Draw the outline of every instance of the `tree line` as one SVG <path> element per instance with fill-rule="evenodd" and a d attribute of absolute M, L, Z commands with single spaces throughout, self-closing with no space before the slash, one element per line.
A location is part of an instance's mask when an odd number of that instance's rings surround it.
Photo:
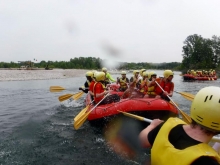
<path fill-rule="evenodd" d="M 212 69 L 219 69 L 220 67 L 220 37 L 218 37 L 214 35 L 211 39 L 207 38 L 204 38 L 200 35 L 195 34 L 189 36 L 185 39 L 183 48 L 182 50 L 183 54 L 183 58 L 181 66 L 182 71 L 183 70 L 194 69 L 205 69 L 203 70 Z"/>
<path fill-rule="evenodd" d="M 92 57 L 77 57 L 69 59 L 71 60 L 69 61 L 42 61 L 38 63 L 34 63 L 30 61 L 25 62 L 21 63 L 16 63 L 12 62 L 8 63 L 4 62 L 0 62 L 0 68 L 20 68 L 22 64 L 23 65 L 28 64 L 30 65 L 31 62 L 31 67 L 45 68 L 50 69 L 54 68 L 69 69 L 93 69 L 97 70 L 102 68 L 102 64 L 105 63 L 105 59 L 103 59 Z M 163 63 L 149 63 L 143 62 L 139 63 L 135 63 L 119 62 L 119 64 L 117 68 L 108 68 L 111 69 L 130 70 L 139 69 L 166 69 L 179 70 L 181 65 L 182 64 L 177 62 Z"/>
<path fill-rule="evenodd" d="M 145 62 L 137 63 L 131 63 L 123 62 L 119 63 L 118 67 L 113 69 L 121 69 L 127 70 L 140 69 L 144 68 L 145 69 L 168 69 L 184 71 L 191 69 L 195 70 L 198 69 L 205 69 L 203 70 L 212 69 L 220 69 L 220 38 L 214 35 L 211 39 L 207 38 L 204 38 L 200 35 L 195 34 L 187 37 L 184 42 L 182 49 L 183 55 L 182 53 L 183 58 L 182 63 L 178 62 L 160 63 L 149 63 Z M 102 65 L 105 61 L 105 59 L 103 59 L 92 57 L 76 57 L 71 59 L 68 61 L 43 61 L 34 63 L 30 61 L 26 61 L 26 63 L 33 63 L 31 67 L 46 68 L 51 68 L 74 69 L 101 69 Z M 9 63 L 5 62 L 0 62 L 0 68 L 19 68 L 20 66 L 26 64 L 11 62 Z"/>

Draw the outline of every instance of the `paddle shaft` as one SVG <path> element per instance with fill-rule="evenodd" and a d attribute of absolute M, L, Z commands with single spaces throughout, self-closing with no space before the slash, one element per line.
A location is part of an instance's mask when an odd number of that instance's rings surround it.
<path fill-rule="evenodd" d="M 170 95 L 166 95 L 170 100 L 176 107 L 179 111 L 181 111 L 177 105 L 175 103 L 169 96 Z M 163 88 L 159 85 L 157 81 L 155 81 L 155 82 L 163 92 L 165 92 Z"/>
<path fill-rule="evenodd" d="M 138 120 L 144 121 L 150 123 L 153 121 L 151 120 L 146 118 L 136 115 L 129 113 L 118 110 L 118 112 L 120 112 L 127 116 L 134 118 Z"/>
<path fill-rule="evenodd" d="M 92 111 L 104 100 L 110 93 L 106 94 L 108 95 L 104 95 L 106 96 L 104 97 L 92 108 L 89 112 L 90 113 Z"/>

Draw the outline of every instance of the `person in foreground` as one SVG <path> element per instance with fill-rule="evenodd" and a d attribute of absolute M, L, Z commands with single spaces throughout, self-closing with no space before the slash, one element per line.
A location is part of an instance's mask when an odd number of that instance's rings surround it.
<path fill-rule="evenodd" d="M 184 123 L 181 119 L 177 118 L 170 118 L 165 122 L 158 119 L 154 119 L 150 125 L 146 128 L 139 134 L 139 138 L 142 146 L 146 148 L 152 147 L 151 152 L 151 164 L 154 165 L 214 165 L 220 165 L 220 157 L 216 151 L 210 146 L 208 144 L 212 137 L 220 133 L 220 87 L 209 86 L 202 89 L 197 93 L 192 103 L 190 111 L 192 122 L 189 124 Z"/>

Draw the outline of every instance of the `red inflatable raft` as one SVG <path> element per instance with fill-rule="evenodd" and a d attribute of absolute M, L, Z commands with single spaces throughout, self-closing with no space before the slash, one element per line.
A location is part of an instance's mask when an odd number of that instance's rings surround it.
<path fill-rule="evenodd" d="M 178 116 L 178 111 L 176 107 L 172 104 L 162 99 L 150 98 L 134 98 L 132 99 L 121 99 L 119 102 L 108 104 L 98 106 L 92 110 L 88 117 L 89 122 L 90 121 L 97 121 L 105 119 L 111 118 L 119 114 L 118 110 L 142 116 L 150 119 L 159 118 L 165 120 L 172 116 Z M 90 105 L 89 109 L 87 110 L 90 111 L 94 106 L 95 105 L 91 105 L 90 106 L 91 100 L 90 95 L 87 95 L 86 100 L 86 105 Z"/>
<path fill-rule="evenodd" d="M 184 80 L 187 81 L 193 80 L 206 81 L 210 81 L 217 80 L 217 76 L 209 77 L 199 77 L 188 74 L 184 74 L 183 77 Z"/>

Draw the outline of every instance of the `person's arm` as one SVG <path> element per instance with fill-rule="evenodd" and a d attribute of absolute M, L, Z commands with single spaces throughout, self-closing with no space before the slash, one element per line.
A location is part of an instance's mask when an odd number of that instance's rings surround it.
<path fill-rule="evenodd" d="M 84 90 L 83 89 L 84 93 L 88 93 L 89 89 L 89 85 L 87 80 L 84 85 L 85 89 Z"/>
<path fill-rule="evenodd" d="M 149 140 L 148 137 L 149 133 L 153 130 L 160 124 L 163 122 L 162 120 L 158 119 L 154 119 L 148 127 L 147 126 L 144 130 L 143 129 L 139 135 L 139 137 L 141 144 L 144 148 L 148 148 L 152 146 L 152 145 Z"/>
<path fill-rule="evenodd" d="M 156 79 L 154 78 L 151 79 L 153 80 L 149 82 L 148 87 L 155 86 L 157 84 L 155 83 Z"/>
<path fill-rule="evenodd" d="M 87 80 L 84 84 L 84 89 L 83 87 L 79 87 L 79 90 L 81 90 L 85 93 L 88 93 L 89 89 L 88 90 L 89 86 Z"/>
<path fill-rule="evenodd" d="M 171 86 L 170 92 L 169 93 L 166 91 L 163 92 L 163 95 L 167 96 L 168 95 L 170 97 L 172 97 L 174 88 L 174 84 L 175 83 L 171 82 L 172 85 Z"/>
<path fill-rule="evenodd" d="M 138 81 L 138 79 L 131 77 L 130 82 L 130 84 L 128 85 L 133 86 L 135 82 L 136 84 Z"/>
<path fill-rule="evenodd" d="M 107 78 L 113 82 L 116 82 L 116 80 L 112 78 L 110 74 L 108 72 L 106 75 L 106 79 Z"/>
<path fill-rule="evenodd" d="M 96 98 L 102 97 L 109 93 L 109 91 L 105 91 L 105 89 L 103 92 L 103 88 L 101 84 L 97 84 L 95 88 L 95 92 Z"/>

